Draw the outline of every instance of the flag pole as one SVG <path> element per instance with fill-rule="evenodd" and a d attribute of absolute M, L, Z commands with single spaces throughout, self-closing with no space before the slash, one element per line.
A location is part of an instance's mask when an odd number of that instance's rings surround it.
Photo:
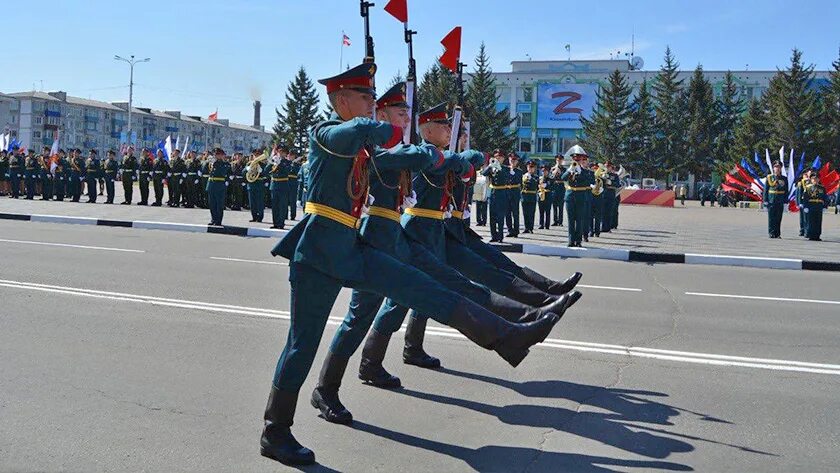
<path fill-rule="evenodd" d="M 343 68 L 343 58 L 344 42 L 344 38 L 346 35 L 343 29 L 342 31 L 342 35 L 340 45 L 340 62 L 339 73 L 341 73 Z"/>

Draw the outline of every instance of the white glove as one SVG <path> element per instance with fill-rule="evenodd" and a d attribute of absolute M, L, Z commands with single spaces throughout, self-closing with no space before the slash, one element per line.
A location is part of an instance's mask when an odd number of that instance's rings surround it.
<path fill-rule="evenodd" d="M 515 175 L 515 171 L 512 169 L 509 171 L 510 175 Z"/>
<path fill-rule="evenodd" d="M 198 184 L 199 182 L 199 181 L 197 178 L 195 181 L 194 179 L 194 184 Z"/>
<path fill-rule="evenodd" d="M 369 194 L 367 199 L 366 206 L 365 204 L 362 208 L 362 213 L 367 214 L 369 214 L 370 206 L 373 206 L 372 205 L 375 200 L 374 196 L 370 195 Z"/>
<path fill-rule="evenodd" d="M 806 207 L 805 206 L 802 210 L 805 214 L 809 213 L 809 209 Z"/>
<path fill-rule="evenodd" d="M 167 177 L 171 177 L 173 175 L 171 173 L 167 173 Z"/>
<path fill-rule="evenodd" d="M 410 196 L 406 196 L 404 197 L 402 205 L 403 209 L 413 208 L 416 205 L 417 201 L 416 194 L 413 190 Z"/>
<path fill-rule="evenodd" d="M 468 220 L 470 217 L 471 213 L 469 208 L 466 208 L 463 213 L 463 218 L 464 220 Z"/>
<path fill-rule="evenodd" d="M 225 184 L 226 187 L 229 186 L 229 182 L 226 181 Z"/>

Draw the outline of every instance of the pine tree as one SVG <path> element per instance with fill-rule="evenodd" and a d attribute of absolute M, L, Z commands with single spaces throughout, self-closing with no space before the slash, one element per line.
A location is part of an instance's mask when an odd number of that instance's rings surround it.
<path fill-rule="evenodd" d="M 584 142 L 591 155 L 600 160 L 624 160 L 626 151 L 628 131 L 627 123 L 630 113 L 628 101 L 631 91 L 625 76 L 619 70 L 615 70 L 609 77 L 606 85 L 602 87 L 596 92 L 597 102 L 591 119 L 581 118 L 585 137 Z"/>
<path fill-rule="evenodd" d="M 404 76 L 399 72 L 401 71 L 397 71 L 397 72 L 392 78 L 390 82 L 385 90 L 386 91 L 388 90 L 395 85 L 406 80 Z"/>
<path fill-rule="evenodd" d="M 715 136 L 715 125 L 717 121 L 713 91 L 711 84 L 704 76 L 702 66 L 698 65 L 695 70 L 689 84 L 687 92 L 687 110 L 689 119 L 687 130 L 687 158 L 684 165 L 684 170 L 694 173 L 701 177 L 707 177 L 713 166 L 712 158 Z"/>
<path fill-rule="evenodd" d="M 653 99 L 649 92 L 648 81 L 644 79 L 635 98 L 632 103 L 628 126 L 628 135 L 626 155 L 627 168 L 644 176 L 651 176 L 656 174 L 658 163 L 653 147 L 655 136 L 655 116 Z"/>
<path fill-rule="evenodd" d="M 301 67 L 296 76 L 290 83 L 285 96 L 286 101 L 281 110 L 276 110 L 278 122 L 274 127 L 275 138 L 276 142 L 293 148 L 300 153 L 305 152 L 309 144 L 309 131 L 318 121 L 321 117 L 318 108 L 318 96 L 313 83 L 309 78 L 304 68 Z"/>
<path fill-rule="evenodd" d="M 656 77 L 653 87 L 654 94 L 655 126 L 654 152 L 657 165 L 657 177 L 665 177 L 667 185 L 670 181 L 671 173 L 683 170 L 686 157 L 685 125 L 687 121 L 686 110 L 686 98 L 682 89 L 683 81 L 677 79 L 679 65 L 668 46 L 665 53 L 664 63 Z"/>
<path fill-rule="evenodd" d="M 731 71 L 727 71 L 722 86 L 720 97 L 716 101 L 716 106 L 718 118 L 716 126 L 715 155 L 719 171 L 740 160 L 744 155 L 734 154 L 735 136 L 735 131 L 741 118 L 744 113 L 745 107 Z"/>
<path fill-rule="evenodd" d="M 448 102 L 450 111 L 456 105 L 458 97 L 457 78 L 453 73 L 436 61 L 424 74 L 418 86 L 418 98 L 419 108 L 418 112 L 426 110 L 443 102 Z"/>
<path fill-rule="evenodd" d="M 735 128 L 734 139 L 732 150 L 733 156 L 740 157 L 744 157 L 751 161 L 755 152 L 762 154 L 762 150 L 769 147 L 768 138 L 769 138 L 766 99 L 758 99 L 752 98 L 748 104 L 746 113 Z"/>
<path fill-rule="evenodd" d="M 818 151 L 824 162 L 829 160 L 836 166 L 840 165 L 840 54 L 838 54 L 838 59 L 832 63 L 833 69 L 830 74 L 829 79 L 829 84 L 821 90 L 820 98 L 821 110 L 819 122 L 819 146 Z"/>
<path fill-rule="evenodd" d="M 816 119 L 819 111 L 816 93 L 808 87 L 813 79 L 813 65 L 804 66 L 802 62 L 802 52 L 794 48 L 791 58 L 791 65 L 784 71 L 779 71 L 771 80 L 767 92 L 771 126 L 770 131 L 773 148 L 783 147 L 813 154 L 815 146 Z"/>
<path fill-rule="evenodd" d="M 498 111 L 496 107 L 499 97 L 497 93 L 496 85 L 490 66 L 490 62 L 485 50 L 485 44 L 482 42 L 477 56 L 475 60 L 475 71 L 469 75 L 470 79 L 465 92 L 465 103 L 471 130 L 470 144 L 472 148 L 488 152 L 494 149 L 512 149 L 516 138 L 514 133 L 510 126 L 512 122 L 508 109 Z"/>

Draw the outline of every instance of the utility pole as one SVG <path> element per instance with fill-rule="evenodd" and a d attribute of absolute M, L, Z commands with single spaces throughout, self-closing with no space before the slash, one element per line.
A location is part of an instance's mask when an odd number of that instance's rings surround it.
<path fill-rule="evenodd" d="M 128 121 L 127 140 L 129 144 L 131 143 L 132 121 L 133 95 L 133 70 L 135 64 L 140 63 L 149 62 L 151 58 L 145 58 L 141 60 L 135 60 L 135 56 L 133 55 L 128 59 L 115 55 L 114 59 L 128 63 L 130 66 L 130 74 L 128 114 Z"/>

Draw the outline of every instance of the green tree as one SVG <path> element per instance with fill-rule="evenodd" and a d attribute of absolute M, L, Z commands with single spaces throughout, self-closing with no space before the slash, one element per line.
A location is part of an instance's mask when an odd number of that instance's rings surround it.
<path fill-rule="evenodd" d="M 465 93 L 465 103 L 471 130 L 470 144 L 472 148 L 488 152 L 496 148 L 503 149 L 512 149 L 516 138 L 514 133 L 510 126 L 512 122 L 508 108 L 500 111 L 495 108 L 499 98 L 497 92 L 496 85 L 485 48 L 485 44 L 482 42 L 476 59 L 474 72 L 470 74 Z"/>
<path fill-rule="evenodd" d="M 403 82 L 406 80 L 404 76 L 399 72 L 401 71 L 397 71 L 397 72 L 391 79 L 386 89 L 381 92 L 385 92 L 398 83 Z"/>
<path fill-rule="evenodd" d="M 790 66 L 785 71 L 778 71 L 771 80 L 767 92 L 770 123 L 770 134 L 774 149 L 783 146 L 789 149 L 813 153 L 815 146 L 816 119 L 819 111 L 817 98 L 817 94 L 809 87 L 813 78 L 813 65 L 803 66 L 801 50 L 793 49 Z"/>
<path fill-rule="evenodd" d="M 762 150 L 769 147 L 769 129 L 766 99 L 758 99 L 752 98 L 748 104 L 746 113 L 739 122 L 735 129 L 732 151 L 734 156 L 741 157 L 747 157 L 750 161 L 757 151 L 761 157 Z"/>
<path fill-rule="evenodd" d="M 458 95 L 457 80 L 456 75 L 436 61 L 423 75 L 418 86 L 418 98 L 419 108 L 418 112 L 428 109 L 442 102 L 447 102 L 449 105 L 449 110 L 453 108 L 457 102 Z"/>
<path fill-rule="evenodd" d="M 274 125 L 275 142 L 294 148 L 300 153 L 305 152 L 309 144 L 309 130 L 322 118 L 318 108 L 319 101 L 316 89 L 302 66 L 296 76 L 289 84 L 285 97 L 286 101 L 281 110 L 276 110 L 278 123 Z"/>
<path fill-rule="evenodd" d="M 655 139 L 655 115 L 653 99 L 649 91 L 649 86 L 645 78 L 640 86 L 639 90 L 632 102 L 628 126 L 628 135 L 626 155 L 626 161 L 627 169 L 639 173 L 643 176 L 650 176 L 655 175 L 659 164 L 653 147 Z"/>
<path fill-rule="evenodd" d="M 656 156 L 657 168 L 656 177 L 665 177 L 667 185 L 670 181 L 671 173 L 683 170 L 687 152 L 686 147 L 686 98 L 682 88 L 683 80 L 678 80 L 679 64 L 668 46 L 665 53 L 664 63 L 656 77 L 653 86 L 654 95 L 655 127 L 654 152 Z"/>
<path fill-rule="evenodd" d="M 717 120 L 713 90 L 710 82 L 705 78 L 702 67 L 698 65 L 695 69 L 688 86 L 687 95 L 687 104 L 688 122 L 686 138 L 687 150 L 687 158 L 682 169 L 702 177 L 707 177 L 712 168 L 712 157 L 715 140 L 715 127 Z"/>
<path fill-rule="evenodd" d="M 828 85 L 822 89 L 820 96 L 821 111 L 819 122 L 819 148 L 818 152 L 823 159 L 831 161 L 835 166 L 840 164 L 840 54 L 838 54 L 838 59 L 832 63 L 833 69 L 830 74 Z"/>
<path fill-rule="evenodd" d="M 738 86 L 731 71 L 727 71 L 721 89 L 721 94 L 715 104 L 718 118 L 716 126 L 715 153 L 716 162 L 719 171 L 738 161 L 746 155 L 734 153 L 735 139 L 735 131 L 744 112 L 745 108 L 743 100 L 738 92 Z"/>
<path fill-rule="evenodd" d="M 619 70 L 615 70 L 609 77 L 606 85 L 599 88 L 596 94 L 597 99 L 596 106 L 591 119 L 581 118 L 585 137 L 584 142 L 588 150 L 596 158 L 603 160 L 612 159 L 621 161 L 625 159 L 628 137 L 628 123 L 630 112 L 628 100 L 632 90 L 628 85 L 626 77 Z"/>

